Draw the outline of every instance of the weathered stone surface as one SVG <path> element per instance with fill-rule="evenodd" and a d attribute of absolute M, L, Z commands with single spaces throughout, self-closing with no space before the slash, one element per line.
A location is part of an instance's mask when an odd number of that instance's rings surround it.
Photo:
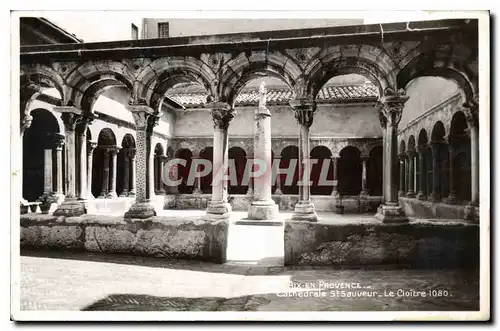
<path fill-rule="evenodd" d="M 314 265 L 407 265 L 413 267 L 429 267 L 433 268 L 448 267 L 474 267 L 478 265 L 479 257 L 479 227 L 461 222 L 413 222 L 401 225 L 390 225 L 373 222 L 366 224 L 327 224 L 303 222 L 288 222 L 285 226 L 285 264 Z"/>
<path fill-rule="evenodd" d="M 408 217 L 415 217 L 431 219 L 464 219 L 465 213 L 465 206 L 457 205 L 451 205 L 443 203 L 438 203 L 427 201 L 422 201 L 417 199 L 403 198 L 399 198 L 400 204 L 403 209 L 405 213 Z"/>
<path fill-rule="evenodd" d="M 171 258 L 194 259 L 221 263 L 225 261 L 227 242 L 228 224 L 226 220 L 212 221 L 207 220 L 202 217 L 156 217 L 146 220 L 133 220 L 127 221 L 121 216 L 106 216 L 86 215 L 68 218 L 43 215 L 31 216 L 21 217 L 21 247 L 45 248 L 77 249 L 95 252 L 124 253 L 141 255 L 160 256 Z"/>

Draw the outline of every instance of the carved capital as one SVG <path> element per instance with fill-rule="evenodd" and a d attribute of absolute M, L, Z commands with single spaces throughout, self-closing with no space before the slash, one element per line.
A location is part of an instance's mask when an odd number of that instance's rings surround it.
<path fill-rule="evenodd" d="M 314 117 L 314 113 L 316 110 L 316 102 L 311 99 L 296 99 L 290 101 L 290 105 L 292 108 L 295 117 L 298 123 L 301 125 L 309 127 L 312 125 Z"/>
<path fill-rule="evenodd" d="M 159 117 L 154 115 L 154 112 L 152 108 L 146 105 L 140 104 L 128 104 L 127 109 L 131 111 L 136 125 L 136 130 L 145 130 L 152 129 L 157 123 L 156 119 L 149 119 Z"/>
<path fill-rule="evenodd" d="M 229 126 L 230 121 L 235 117 L 235 111 L 227 103 L 217 102 L 213 102 L 211 103 L 206 103 L 206 107 L 211 109 L 211 115 L 214 123 L 214 127 L 220 129 L 227 130 Z"/>
<path fill-rule="evenodd" d="M 479 124 L 479 120 L 478 116 L 479 108 L 478 100 L 474 99 L 464 103 L 461 107 L 461 109 L 464 114 L 466 118 L 466 120 L 470 129 L 473 128 L 477 128 Z"/>
<path fill-rule="evenodd" d="M 56 149 L 61 149 L 65 142 L 65 135 L 64 135 L 60 133 L 55 133 L 53 137 L 53 142 Z"/>
<path fill-rule="evenodd" d="M 97 142 L 95 141 L 88 141 L 87 144 L 87 151 L 88 155 L 92 154 L 94 150 L 97 146 Z"/>
<path fill-rule="evenodd" d="M 76 125 L 81 122 L 84 118 L 82 115 L 82 110 L 79 109 L 73 106 L 58 106 L 53 109 L 63 114 L 61 116 L 65 127 L 65 130 L 71 132 L 75 131 Z"/>
<path fill-rule="evenodd" d="M 405 103 L 408 101 L 409 97 L 405 94 L 404 90 L 400 90 L 396 92 L 389 88 L 385 90 L 385 95 L 381 99 L 377 107 L 379 114 L 379 118 L 382 126 L 385 127 L 386 125 L 397 126 L 400 122 Z"/>
<path fill-rule="evenodd" d="M 28 113 L 23 113 L 21 114 L 20 125 L 21 133 L 22 133 L 31 126 L 33 119 L 33 117 Z"/>
<path fill-rule="evenodd" d="M 121 147 L 119 146 L 110 146 L 112 147 L 108 147 L 108 149 L 107 149 L 110 154 L 113 155 L 113 156 L 118 154 L 121 149 Z"/>
<path fill-rule="evenodd" d="M 404 161 L 407 157 L 407 154 L 403 152 L 403 153 L 398 154 L 398 157 L 400 161 Z"/>

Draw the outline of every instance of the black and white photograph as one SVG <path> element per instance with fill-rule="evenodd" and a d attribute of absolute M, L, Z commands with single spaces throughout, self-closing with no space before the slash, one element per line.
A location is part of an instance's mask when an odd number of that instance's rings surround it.
<path fill-rule="evenodd" d="M 299 16 L 277 11 L 265 14 L 239 12 L 77 11 L 21 11 L 11 11 L 11 150 L 11 320 L 19 321 L 101 320 L 220 321 L 286 321 L 453 320 L 488 321 L 490 317 L 490 18 L 489 11 L 396 12 L 321 12 Z"/>

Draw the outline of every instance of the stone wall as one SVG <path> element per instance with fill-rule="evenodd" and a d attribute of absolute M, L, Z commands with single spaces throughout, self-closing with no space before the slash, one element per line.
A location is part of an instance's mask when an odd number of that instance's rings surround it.
<path fill-rule="evenodd" d="M 28 215 L 21 215 L 21 247 L 33 249 L 50 249 L 73 250 L 95 252 L 120 253 L 178 259 L 191 259 L 221 263 L 225 262 L 227 241 L 228 225 L 227 221 L 212 221 L 206 220 L 202 217 L 154 217 L 149 220 L 125 220 L 120 216 L 104 216 L 86 215 L 78 217 L 57 217 L 50 215 Z"/>
<path fill-rule="evenodd" d="M 367 138 L 382 137 L 382 131 L 376 110 L 372 103 L 362 103 L 358 104 L 342 105 L 319 104 L 310 131 L 312 137 Z M 213 123 L 209 110 L 200 108 L 176 110 L 174 134 L 177 138 L 188 137 L 198 137 L 211 136 L 213 132 Z M 271 124 L 272 137 L 298 137 L 298 125 L 290 107 L 286 105 L 267 105 L 272 115 Z M 230 137 L 253 137 L 253 125 L 248 124 L 254 122 L 254 115 L 255 107 L 236 107 L 237 114 L 231 122 L 228 131 Z"/>
<path fill-rule="evenodd" d="M 402 225 L 389 225 L 380 223 L 375 220 L 371 222 L 325 224 L 321 223 L 289 222 L 285 223 L 285 265 L 331 265 L 348 266 L 371 265 L 395 265 L 414 268 L 438 268 L 457 267 L 474 268 L 478 266 L 479 260 L 479 226 L 462 222 L 419 222 L 415 221 Z"/>
<path fill-rule="evenodd" d="M 461 205 L 450 205 L 445 203 L 426 201 L 422 201 L 417 199 L 411 198 L 406 198 L 400 197 L 399 201 L 405 213 L 409 217 L 421 218 L 430 219 L 465 219 L 465 206 Z"/>

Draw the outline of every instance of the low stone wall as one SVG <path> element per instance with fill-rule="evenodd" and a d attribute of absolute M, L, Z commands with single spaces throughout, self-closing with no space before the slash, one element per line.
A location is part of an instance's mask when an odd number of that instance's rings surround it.
<path fill-rule="evenodd" d="M 413 221 L 407 224 L 399 225 L 383 224 L 375 220 L 373 222 L 332 224 L 301 222 L 287 222 L 285 226 L 285 265 L 338 265 L 345 266 L 368 265 L 397 265 L 416 268 L 477 267 L 479 262 L 479 226 L 458 221 L 434 222 Z"/>
<path fill-rule="evenodd" d="M 214 221 L 206 220 L 202 217 L 183 218 L 179 217 L 154 217 L 148 220 L 125 220 L 120 216 L 107 216 L 85 215 L 78 217 L 58 217 L 50 215 L 28 214 L 21 216 L 21 247 L 35 249 L 51 249 L 74 250 L 96 252 L 119 253 L 180 259 L 192 259 L 222 263 L 226 261 L 226 254 L 228 227 L 228 222 L 224 220 Z"/>
<path fill-rule="evenodd" d="M 411 198 L 400 197 L 399 200 L 402 207 L 405 213 L 409 217 L 419 218 L 434 219 L 465 219 L 465 206 L 461 205 L 451 205 L 439 202 L 433 202 Z"/>
<path fill-rule="evenodd" d="M 165 209 L 205 209 L 211 198 L 211 194 L 189 195 L 178 194 L 180 195 L 165 195 Z M 360 213 L 373 212 L 375 213 L 382 200 L 379 196 L 366 196 L 362 197 L 356 196 L 343 197 L 342 203 L 345 213 Z M 327 211 L 331 212 L 335 211 L 336 200 L 335 197 L 326 195 L 314 195 L 310 197 L 317 211 Z M 293 211 L 295 205 L 298 201 L 298 195 L 273 195 L 272 197 L 281 210 L 285 211 Z M 229 195 L 229 201 L 234 211 L 246 211 L 251 201 L 251 197 L 246 195 Z"/>

